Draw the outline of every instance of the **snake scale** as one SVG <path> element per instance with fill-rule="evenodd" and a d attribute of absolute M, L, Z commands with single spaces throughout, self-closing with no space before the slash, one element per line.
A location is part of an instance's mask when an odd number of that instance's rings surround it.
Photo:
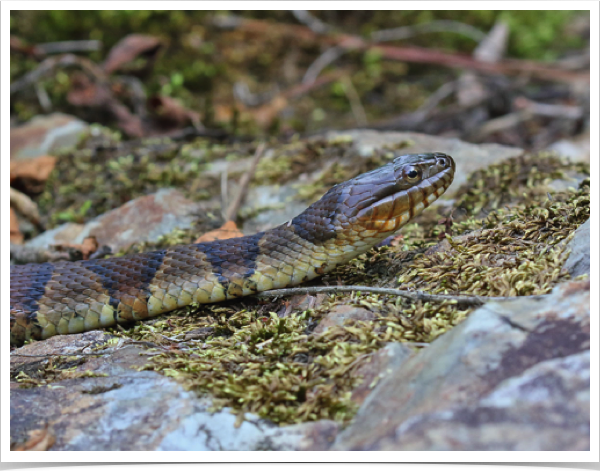
<path fill-rule="evenodd" d="M 333 187 L 320 199 L 290 221 L 267 231 L 238 238 L 171 247 L 163 250 L 98 260 L 19 265 L 10 266 L 10 303 L 11 345 L 19 346 L 27 339 L 44 339 L 59 334 L 73 334 L 156 316 L 195 303 L 212 303 L 269 290 L 293 286 L 315 278 L 354 258 L 394 233 L 444 193 L 453 180 L 456 165 L 451 157 L 442 153 L 401 155 L 383 166 Z"/>

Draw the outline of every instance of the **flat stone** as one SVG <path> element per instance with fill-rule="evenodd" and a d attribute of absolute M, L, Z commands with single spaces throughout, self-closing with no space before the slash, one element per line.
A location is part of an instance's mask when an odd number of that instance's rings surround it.
<path fill-rule="evenodd" d="M 95 236 L 100 246 L 107 245 L 115 252 L 125 249 L 135 243 L 146 242 L 155 242 L 162 236 L 168 234 L 176 228 L 183 229 L 190 228 L 198 218 L 199 205 L 187 199 L 178 190 L 166 188 L 150 195 L 140 197 L 128 202 L 122 206 L 104 214 L 87 223 L 77 237 L 74 243 L 81 243 L 86 237 Z"/>
<path fill-rule="evenodd" d="M 81 357 L 74 372 L 87 372 L 92 376 L 63 380 L 43 386 L 26 389 L 20 388 L 18 383 L 11 383 L 11 443 L 24 443 L 32 430 L 42 429 L 47 425 L 55 441 L 50 450 L 115 451 L 137 450 L 200 451 L 233 450 L 326 450 L 333 443 L 338 431 L 338 423 L 326 420 L 282 427 L 249 413 L 239 427 L 235 425 L 237 418 L 228 408 L 213 413 L 210 398 L 199 398 L 172 379 L 150 371 L 138 371 L 148 360 L 142 345 L 129 345 L 121 338 L 118 343 L 108 343 L 104 350 L 96 350 L 114 337 L 99 330 L 82 334 L 53 337 L 43 342 L 35 342 L 16 350 L 15 353 L 29 355 L 46 355 L 50 354 L 73 355 L 98 351 L 104 355 L 96 357 Z M 23 357 L 11 356 L 11 368 L 13 372 L 23 371 L 30 375 L 44 368 L 49 359 L 41 357 Z"/>
<path fill-rule="evenodd" d="M 320 334 L 325 332 L 329 327 L 336 326 L 342 326 L 349 319 L 364 321 L 375 319 L 376 315 L 372 312 L 366 309 L 349 305 L 337 305 L 331 309 L 329 313 L 322 319 L 314 330 L 314 334 Z"/>
<path fill-rule="evenodd" d="M 11 160 L 26 159 L 55 154 L 58 150 L 71 147 L 77 144 L 83 133 L 88 130 L 89 125 L 73 116 L 61 113 L 51 113 L 53 114 L 36 116 L 26 123 L 20 126 L 11 129 L 10 136 Z"/>
<path fill-rule="evenodd" d="M 65 223 L 61 225 L 46 231 L 25 243 L 24 245 L 29 248 L 44 249 L 52 245 L 63 244 L 70 244 L 74 241 L 84 228 L 85 225 L 73 223 Z"/>
<path fill-rule="evenodd" d="M 590 275 L 590 219 L 580 226 L 575 232 L 573 239 L 568 243 L 567 248 L 570 252 L 567 260 L 564 265 L 564 268 L 568 271 L 572 278 L 585 274 Z"/>
<path fill-rule="evenodd" d="M 410 358 L 417 352 L 405 344 L 399 343 L 391 343 L 377 351 L 355 370 L 354 375 L 363 377 L 362 381 L 352 392 L 352 400 L 359 405 L 363 404 L 370 394 L 374 392 L 378 384 L 380 384 L 382 379 L 393 374 L 399 368 Z"/>
<path fill-rule="evenodd" d="M 375 149 L 379 149 L 386 146 L 396 146 L 406 142 L 406 146 L 398 150 L 398 154 L 442 152 L 452 156 L 456 163 L 457 168 L 451 190 L 447 195 L 450 195 L 466 182 L 469 174 L 477 170 L 482 169 L 506 159 L 519 156 L 525 153 L 523 149 L 495 144 L 471 144 L 455 138 L 446 138 L 411 132 L 383 132 L 372 130 L 352 130 L 348 131 L 331 131 L 326 134 L 326 139 L 333 139 L 340 136 L 351 136 L 354 149 L 361 155 L 367 157 L 371 155 Z"/>
<path fill-rule="evenodd" d="M 306 209 L 306 203 L 298 202 L 295 198 L 297 191 L 295 185 L 289 184 L 284 185 L 266 185 L 250 188 L 244 204 L 241 210 L 251 212 L 257 209 L 262 209 L 256 216 L 244 222 L 242 230 L 246 234 L 253 234 L 276 226 L 284 223 L 292 219 Z"/>
<path fill-rule="evenodd" d="M 547 149 L 553 151 L 562 156 L 567 157 L 574 162 L 583 162 L 590 163 L 590 134 L 589 131 L 571 139 L 558 141 L 550 145 Z"/>
<path fill-rule="evenodd" d="M 510 401 L 497 422 L 505 421 L 503 442 L 496 441 L 499 432 L 488 436 L 484 435 L 485 425 L 494 423 L 499 416 L 492 411 L 485 415 L 486 407 L 490 409 L 490 397 L 498 400 L 511 384 L 525 384 L 537 375 L 568 357 L 578 357 L 590 349 L 590 323 L 589 280 L 561 284 L 547 297 L 540 299 L 525 298 L 504 302 L 491 302 L 473 312 L 466 321 L 435 341 L 428 347 L 409 359 L 391 375 L 386 377 L 362 405 L 350 426 L 339 434 L 333 448 L 340 450 L 363 450 L 510 449 L 517 446 L 510 435 L 524 425 L 519 413 L 525 409 L 510 408 Z M 577 416 L 572 419 L 573 409 L 564 405 L 565 398 L 574 393 L 585 399 L 589 393 L 589 384 L 585 383 L 584 365 L 575 373 L 580 378 L 572 391 L 563 392 L 558 385 L 545 387 L 535 407 L 529 407 L 530 414 L 538 413 L 539 420 L 528 425 L 529 434 L 519 433 L 518 449 L 584 449 L 589 446 L 589 415 L 586 423 L 581 403 L 574 406 Z M 456 409 L 479 410 L 480 415 L 475 419 L 456 416 L 457 430 L 465 423 L 472 429 L 472 441 L 468 436 L 451 440 L 454 422 L 447 426 L 447 433 L 436 442 L 440 417 L 451 422 Z M 545 434 L 549 419 L 561 429 L 564 436 L 556 442 L 554 432 Z M 402 435 L 415 432 L 420 438 L 405 442 Z M 515 391 L 511 403 L 517 404 L 521 397 Z M 565 373 L 563 378 L 568 378 L 571 373 Z"/>
<path fill-rule="evenodd" d="M 395 441 L 405 450 L 489 450 L 518 451 L 589 450 L 590 416 L 590 351 L 585 351 L 577 354 L 542 362 L 526 370 L 520 375 L 500 383 L 494 391 L 474 405 L 425 414 L 410 419 L 396 429 Z"/>

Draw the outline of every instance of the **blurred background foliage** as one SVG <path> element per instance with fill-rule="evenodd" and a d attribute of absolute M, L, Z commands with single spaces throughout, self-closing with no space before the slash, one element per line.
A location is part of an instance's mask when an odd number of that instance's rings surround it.
<path fill-rule="evenodd" d="M 258 133 L 309 132 L 324 128 L 351 127 L 355 123 L 348 97 L 348 82 L 339 78 L 297 100 L 293 110 L 285 110 L 266 128 L 257 125 L 253 116 L 236 107 L 233 91 L 234 85 L 242 81 L 253 94 L 275 94 L 300 82 L 306 70 L 328 46 L 283 36 L 267 30 L 261 35 L 217 27 L 211 19 L 218 15 L 235 15 L 245 18 L 265 20 L 282 25 L 299 23 L 290 11 L 206 11 L 58 10 L 54 11 L 11 11 L 11 35 L 30 45 L 58 41 L 95 39 L 102 42 L 101 50 L 84 54 L 94 62 L 101 63 L 112 47 L 130 33 L 144 33 L 160 38 L 163 48 L 150 73 L 142 77 L 146 93 L 174 97 L 183 101 L 186 107 L 201 113 L 203 125 L 225 127 L 228 131 L 253 135 Z M 567 11 L 496 11 L 484 10 L 462 11 L 319 11 L 313 13 L 337 32 L 365 37 L 378 30 L 429 23 L 438 20 L 459 21 L 487 33 L 498 20 L 504 20 L 511 28 L 506 57 L 541 61 L 552 61 L 585 44 L 581 35 L 569 33 L 569 25 L 583 12 Z M 350 51 L 325 70 L 346 69 L 370 123 L 418 108 L 435 89 L 458 75 L 460 71 L 429 65 L 385 60 L 375 51 Z M 450 32 L 429 32 L 392 42 L 397 46 L 412 46 L 471 54 L 478 44 L 470 37 Z M 55 109 L 78 114 L 65 98 L 72 84 L 69 70 L 59 70 L 53 75 L 45 78 L 43 84 Z M 11 108 L 16 120 L 22 122 L 42 112 L 33 92 L 12 97 Z M 38 58 L 11 54 L 11 82 L 38 66 Z"/>

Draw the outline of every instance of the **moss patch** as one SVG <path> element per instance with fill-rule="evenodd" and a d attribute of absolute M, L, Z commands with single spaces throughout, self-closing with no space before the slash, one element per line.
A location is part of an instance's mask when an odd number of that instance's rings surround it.
<path fill-rule="evenodd" d="M 260 304 L 251 299 L 209 306 L 192 307 L 143 323 L 118 334 L 161 344 L 146 367 L 175 378 L 191 390 L 214 397 L 216 407 L 229 406 L 242 420 L 244 412 L 252 412 L 280 424 L 326 419 L 345 422 L 351 419 L 357 407 L 350 399 L 351 392 L 362 380 L 352 373 L 373 352 L 392 342 L 430 342 L 468 317 L 470 310 L 460 310 L 453 302 L 435 303 L 412 303 L 400 298 L 364 293 L 332 296 L 319 307 L 280 318 L 284 302 Z M 475 294 L 488 296 L 541 294 L 549 292 L 555 284 L 569 278 L 561 268 L 566 255 L 562 244 L 589 215 L 589 178 L 577 188 L 548 195 L 548 184 L 560 173 L 574 170 L 571 165 L 549 156 L 537 155 L 495 166 L 473 175 L 465 187 L 459 190 L 454 207 L 466 208 L 455 221 L 446 216 L 452 211 L 446 208 L 444 221 L 432 210 L 414 224 L 409 225 L 394 245 L 371 250 L 329 275 L 323 282 L 412 288 L 434 293 Z M 318 336 L 311 331 L 335 304 L 351 304 L 371 310 L 377 317 L 371 321 L 348 321 L 342 326 L 334 326 Z M 482 211 L 498 201 L 513 204 L 482 216 Z"/>

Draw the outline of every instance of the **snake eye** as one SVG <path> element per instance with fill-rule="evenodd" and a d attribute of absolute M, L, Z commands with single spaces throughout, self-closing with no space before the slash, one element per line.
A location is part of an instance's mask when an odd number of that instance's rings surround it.
<path fill-rule="evenodd" d="M 403 172 L 405 177 L 407 181 L 413 183 L 417 181 L 421 178 L 421 172 L 419 168 L 411 166 L 408 166 L 404 168 Z"/>

